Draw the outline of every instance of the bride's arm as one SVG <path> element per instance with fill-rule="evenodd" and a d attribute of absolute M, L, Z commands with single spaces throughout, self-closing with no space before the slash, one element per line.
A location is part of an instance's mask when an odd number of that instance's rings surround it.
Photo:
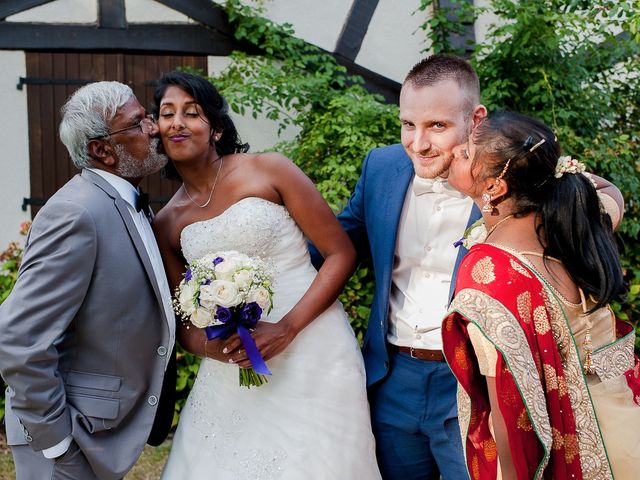
<path fill-rule="evenodd" d="M 300 169 L 284 156 L 275 153 L 261 154 L 257 162 L 256 174 L 263 175 L 271 182 L 271 186 L 279 196 L 290 214 L 307 238 L 311 240 L 325 259 L 324 263 L 307 291 L 295 306 L 277 323 L 260 322 L 253 335 L 260 352 L 266 360 L 282 352 L 305 327 L 334 303 L 355 268 L 356 262 L 356 253 L 352 243 L 329 207 L 311 181 Z M 244 351 L 234 351 L 232 357 L 241 367 L 251 367 Z M 239 339 L 235 336 L 226 343 L 227 351 L 233 351 L 241 345 Z"/>
<path fill-rule="evenodd" d="M 179 247 L 172 245 L 178 242 L 176 229 L 174 224 L 169 217 L 168 211 L 164 210 L 159 213 L 154 220 L 153 228 L 162 258 L 171 293 L 173 293 L 184 275 L 186 262 L 180 253 Z M 221 340 L 207 341 L 203 330 L 192 326 L 176 316 L 176 339 L 186 351 L 199 356 L 208 356 L 228 363 L 228 357 L 222 353 L 223 346 Z"/>

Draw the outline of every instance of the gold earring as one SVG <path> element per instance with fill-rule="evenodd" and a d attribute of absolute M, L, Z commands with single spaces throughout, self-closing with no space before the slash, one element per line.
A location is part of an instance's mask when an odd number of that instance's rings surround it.
<path fill-rule="evenodd" d="M 494 208 L 491 204 L 492 199 L 491 195 L 487 193 L 483 193 L 482 196 L 483 205 L 481 211 L 484 213 L 492 213 Z"/>

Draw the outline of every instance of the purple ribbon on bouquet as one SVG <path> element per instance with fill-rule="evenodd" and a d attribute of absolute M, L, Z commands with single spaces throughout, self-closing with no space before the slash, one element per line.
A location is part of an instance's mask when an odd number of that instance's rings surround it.
<path fill-rule="evenodd" d="M 219 306 L 216 311 L 216 319 L 224 324 L 214 326 L 204 327 L 208 340 L 219 338 L 225 339 L 235 332 L 239 335 L 240 339 L 255 372 L 264 375 L 272 375 L 261 355 L 249 330 L 255 327 L 262 314 L 262 309 L 255 301 L 250 303 L 229 308 Z"/>

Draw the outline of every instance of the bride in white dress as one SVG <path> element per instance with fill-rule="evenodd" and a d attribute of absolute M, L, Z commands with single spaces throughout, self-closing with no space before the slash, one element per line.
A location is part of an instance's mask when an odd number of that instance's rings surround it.
<path fill-rule="evenodd" d="M 238 368 L 251 366 L 237 336 L 208 342 L 202 330 L 180 324 L 177 338 L 185 349 L 204 357 L 195 384 L 183 410 L 163 479 L 253 480 L 258 479 L 305 480 L 380 480 L 370 423 L 363 361 L 345 312 L 336 298 L 354 267 L 355 254 L 349 240 L 309 179 L 287 159 L 277 154 L 245 154 L 221 98 L 213 86 L 198 76 L 174 72 L 161 78 L 155 98 L 163 145 L 184 184 L 153 222 L 171 286 L 178 285 L 187 263 L 215 251 L 233 250 L 270 260 L 276 268 L 272 311 L 252 334 L 272 373 L 267 384 L 249 389 L 238 386 Z M 325 256 L 325 263 L 318 273 L 310 263 L 305 237 L 309 237 Z"/>

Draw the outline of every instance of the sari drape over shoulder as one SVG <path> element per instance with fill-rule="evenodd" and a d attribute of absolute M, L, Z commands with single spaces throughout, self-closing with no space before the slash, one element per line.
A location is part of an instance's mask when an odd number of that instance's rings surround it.
<path fill-rule="evenodd" d="M 498 355 L 488 356 L 495 378 L 499 407 L 506 424 L 509 445 L 518 479 L 550 478 L 561 479 L 611 479 L 614 474 L 598 419 L 598 413 L 590 394 L 591 385 L 616 377 L 626 379 L 626 389 L 631 403 L 640 401 L 638 390 L 640 383 L 638 364 L 633 352 L 635 333 L 630 325 L 619 323 L 616 339 L 611 323 L 611 335 L 606 344 L 596 344 L 591 360 L 597 375 L 583 375 L 583 355 L 573 334 L 570 321 L 557 294 L 523 257 L 489 244 L 481 244 L 473 247 L 460 266 L 456 288 L 456 294 L 442 328 L 445 356 L 458 382 L 458 405 L 460 425 L 468 470 L 472 479 L 495 479 L 498 471 L 497 449 L 489 425 L 490 404 L 487 388 L 469 333 L 469 325 L 476 327 L 489 347 L 494 347 Z M 640 409 L 633 403 L 636 418 L 640 421 Z M 634 434 L 640 440 L 640 430 Z"/>

